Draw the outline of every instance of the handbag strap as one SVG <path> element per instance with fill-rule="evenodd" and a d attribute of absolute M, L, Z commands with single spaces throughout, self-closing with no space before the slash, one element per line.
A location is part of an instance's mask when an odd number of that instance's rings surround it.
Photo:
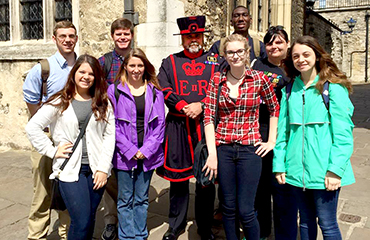
<path fill-rule="evenodd" d="M 71 157 L 78 145 L 80 140 L 81 140 L 84 134 L 89 121 L 93 113 L 91 110 L 88 115 L 87 115 L 83 125 L 77 138 L 73 146 L 72 151 L 73 152 L 69 153 L 68 158 L 67 157 L 61 166 L 60 165 L 60 170 L 62 171 Z"/>
<path fill-rule="evenodd" d="M 221 83 L 220 85 L 221 81 L 218 86 L 218 89 L 216 101 L 215 116 L 215 127 L 214 127 L 216 131 L 217 126 L 219 122 L 218 116 L 219 104 L 219 100 L 222 86 Z M 222 75 L 220 78 L 221 79 L 223 78 L 225 74 L 223 72 Z"/>

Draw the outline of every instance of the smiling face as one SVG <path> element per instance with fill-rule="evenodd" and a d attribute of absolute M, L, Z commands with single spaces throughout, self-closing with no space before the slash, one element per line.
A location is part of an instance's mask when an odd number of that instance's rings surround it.
<path fill-rule="evenodd" d="M 203 33 L 194 33 L 190 34 L 182 35 L 182 43 L 183 47 L 191 53 L 197 53 L 202 49 L 203 43 Z"/>
<path fill-rule="evenodd" d="M 249 13 L 248 9 L 247 9 L 243 7 L 239 7 L 235 9 L 232 14 L 231 25 L 233 26 L 236 33 L 240 33 L 241 34 L 248 31 L 252 21 L 252 19 Z"/>
<path fill-rule="evenodd" d="M 135 81 L 139 81 L 143 82 L 143 75 L 145 70 L 145 66 L 143 61 L 140 58 L 136 57 L 131 57 L 128 61 L 126 66 L 124 67 L 127 73 L 127 77 L 129 82 Z"/>
<path fill-rule="evenodd" d="M 116 51 L 117 50 L 124 50 L 130 47 L 131 41 L 133 37 L 133 35 L 130 30 L 131 29 L 116 29 L 112 35 L 112 38 L 114 42 Z"/>
<path fill-rule="evenodd" d="M 76 88 L 77 92 L 81 94 L 81 93 L 85 93 L 89 91 L 90 87 L 93 86 L 95 78 L 94 72 L 93 71 L 90 65 L 86 62 L 83 62 L 77 70 L 75 74 L 75 78 Z"/>
<path fill-rule="evenodd" d="M 284 38 L 280 35 L 275 35 L 274 40 L 270 42 L 265 45 L 267 54 L 269 59 L 278 60 L 280 61 L 281 60 L 285 58 L 286 56 L 289 43 L 286 42 Z"/>
<path fill-rule="evenodd" d="M 66 54 L 73 53 L 78 39 L 75 29 L 71 28 L 58 28 L 56 32 L 55 37 L 53 34 L 52 38 L 54 42 L 55 42 L 59 52 L 63 55 Z"/>
<path fill-rule="evenodd" d="M 245 45 L 243 42 L 239 41 L 232 41 L 227 43 L 225 54 L 225 58 L 228 63 L 231 67 L 245 67 L 247 59 L 249 58 L 249 54 L 247 50 L 245 49 Z"/>
<path fill-rule="evenodd" d="M 292 58 L 294 66 L 299 72 L 304 73 L 314 70 L 316 70 L 316 57 L 315 53 L 312 48 L 309 47 L 305 45 L 296 43 L 293 47 L 292 52 Z"/>

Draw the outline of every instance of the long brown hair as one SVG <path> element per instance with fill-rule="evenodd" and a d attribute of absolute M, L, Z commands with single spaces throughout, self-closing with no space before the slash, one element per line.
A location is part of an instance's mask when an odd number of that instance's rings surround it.
<path fill-rule="evenodd" d="M 314 51 L 316 58 L 316 63 L 315 67 L 319 75 L 319 80 L 315 86 L 321 94 L 323 91 L 323 84 L 327 81 L 334 83 L 338 83 L 342 85 L 348 89 L 349 93 L 352 93 L 352 85 L 348 78 L 340 71 L 335 63 L 332 59 L 330 55 L 322 48 L 316 39 L 310 36 L 301 36 L 296 40 L 288 51 L 287 56 L 283 61 L 284 70 L 289 78 L 293 79 L 301 74 L 294 66 L 293 62 L 292 53 L 293 49 L 296 44 L 300 44 L 305 45 L 309 47 Z"/>
<path fill-rule="evenodd" d="M 104 79 L 102 70 L 98 60 L 94 57 L 86 54 L 80 56 L 71 70 L 68 77 L 67 82 L 64 88 L 60 91 L 48 99 L 46 103 L 60 108 L 62 114 L 68 107 L 71 101 L 76 93 L 76 89 L 75 74 L 82 64 L 85 63 L 89 64 L 89 65 L 93 71 L 94 77 L 94 83 L 89 89 L 90 96 L 92 97 L 92 105 L 91 103 L 92 110 L 97 120 L 106 120 L 106 115 L 108 106 L 107 85 L 106 81 Z M 60 103 L 59 101 L 55 104 L 50 102 L 60 97 Z"/>
<path fill-rule="evenodd" d="M 136 57 L 140 59 L 141 59 L 144 64 L 144 69 L 143 80 L 153 84 L 155 88 L 159 89 L 160 90 L 161 88 L 156 75 L 154 66 L 152 65 L 148 59 L 143 51 L 139 48 L 134 48 L 128 53 L 127 53 L 121 66 L 120 66 L 118 74 L 116 76 L 115 81 L 121 81 L 123 85 L 128 81 L 127 76 L 127 72 L 125 68 L 132 57 Z"/>

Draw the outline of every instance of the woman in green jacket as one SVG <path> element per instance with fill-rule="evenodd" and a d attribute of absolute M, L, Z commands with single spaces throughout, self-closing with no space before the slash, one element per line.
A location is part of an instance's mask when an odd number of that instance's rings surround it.
<path fill-rule="evenodd" d="M 319 44 L 316 39 L 309 36 L 304 36 L 297 39 L 289 51 L 287 57 L 284 61 L 284 67 L 288 77 L 294 80 L 287 100 L 287 86 L 283 91 L 279 121 L 277 143 L 274 150 L 273 170 L 279 183 L 292 185 L 296 196 L 300 214 L 300 232 L 302 240 L 317 239 L 317 218 L 325 240 L 342 239 L 336 217 L 336 212 L 340 187 L 354 183 L 355 181 L 350 161 L 350 157 L 353 151 L 353 138 L 352 131 L 354 126 L 351 120 L 354 108 L 349 98 L 349 94 L 353 89 L 347 78 L 338 68 L 329 55 Z M 324 100 L 324 96 L 329 96 L 328 109 Z M 328 89 L 324 89 L 324 83 L 330 81 Z"/>

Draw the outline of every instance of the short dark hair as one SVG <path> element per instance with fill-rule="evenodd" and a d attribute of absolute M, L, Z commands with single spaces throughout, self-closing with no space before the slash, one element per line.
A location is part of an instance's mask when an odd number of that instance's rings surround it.
<path fill-rule="evenodd" d="M 265 45 L 266 45 L 273 42 L 277 36 L 281 36 L 287 43 L 289 40 L 289 38 L 287 32 L 285 31 L 283 26 L 279 25 L 275 26 L 273 26 L 269 27 L 266 34 L 265 35 L 263 40 Z"/>
<path fill-rule="evenodd" d="M 57 30 L 63 28 L 72 28 L 74 29 L 76 34 L 77 34 L 77 32 L 76 28 L 73 24 L 72 22 L 65 20 L 67 21 L 63 21 L 57 22 L 53 30 L 53 35 L 56 36 Z"/>
<path fill-rule="evenodd" d="M 241 5 L 239 5 L 235 7 L 232 11 L 232 17 L 233 15 L 235 10 L 239 8 L 242 8 L 247 10 L 248 11 L 248 15 L 250 15 L 249 9 L 245 6 Z"/>
<path fill-rule="evenodd" d="M 120 29 L 129 29 L 132 35 L 134 32 L 134 26 L 131 21 L 125 18 L 117 18 L 111 25 L 111 35 L 113 35 L 115 31 L 115 30 Z"/>

